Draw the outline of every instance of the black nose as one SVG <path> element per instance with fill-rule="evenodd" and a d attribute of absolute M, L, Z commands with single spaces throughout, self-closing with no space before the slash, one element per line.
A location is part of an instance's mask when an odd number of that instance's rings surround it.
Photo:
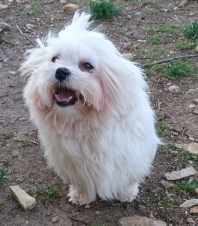
<path fill-rule="evenodd" d="M 66 68 L 63 67 L 59 68 L 56 70 L 55 77 L 60 81 L 62 81 L 66 79 L 70 74 L 70 71 Z"/>

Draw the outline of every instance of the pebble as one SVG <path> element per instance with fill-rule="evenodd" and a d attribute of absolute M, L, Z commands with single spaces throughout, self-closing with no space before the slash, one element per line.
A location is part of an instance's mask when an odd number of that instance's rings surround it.
<path fill-rule="evenodd" d="M 179 133 L 183 132 L 183 129 L 178 127 L 174 127 L 173 129 L 174 131 Z"/>
<path fill-rule="evenodd" d="M 196 115 L 198 115 L 198 109 L 195 109 L 193 113 Z"/>
<path fill-rule="evenodd" d="M 179 87 L 175 85 L 173 85 L 169 87 L 166 89 L 170 92 L 178 92 L 179 91 Z"/>
<path fill-rule="evenodd" d="M 34 198 L 29 195 L 22 189 L 17 185 L 13 186 L 9 186 L 11 193 L 16 200 L 25 211 L 29 211 L 30 210 L 36 206 L 36 203 L 35 198 Z"/>
<path fill-rule="evenodd" d="M 129 53 L 125 53 L 121 55 L 124 56 L 122 57 L 128 60 L 131 60 L 133 58 L 133 54 Z"/>
<path fill-rule="evenodd" d="M 187 107 L 191 108 L 195 108 L 196 107 L 195 104 L 191 104 Z"/>
<path fill-rule="evenodd" d="M 90 205 L 86 204 L 85 207 L 86 208 L 90 208 Z"/>
<path fill-rule="evenodd" d="M 165 176 L 167 180 L 177 180 L 183 178 L 188 177 L 192 175 L 194 175 L 198 172 L 193 168 L 195 167 L 188 167 L 181 170 L 172 172 L 165 173 L 164 176 Z"/>
<path fill-rule="evenodd" d="M 70 3 L 66 5 L 63 7 L 63 9 L 64 11 L 69 14 L 74 14 L 79 8 L 79 6 L 75 4 Z"/>
<path fill-rule="evenodd" d="M 128 226 L 132 225 L 136 226 L 134 225 L 141 226 L 139 225 L 150 226 L 155 226 L 153 225 L 162 226 L 166 226 L 166 223 L 160 220 L 153 219 L 145 217 L 139 216 L 135 216 L 131 217 L 125 217 L 120 219 L 119 221 L 121 225 L 122 226 Z"/>
<path fill-rule="evenodd" d="M 172 133 L 174 136 L 178 136 L 180 134 L 177 132 L 172 132 Z"/>
<path fill-rule="evenodd" d="M 196 188 L 195 191 L 196 195 L 198 195 L 198 188 Z"/>
<path fill-rule="evenodd" d="M 56 216 L 52 218 L 52 222 L 55 223 L 59 221 L 59 220 L 58 216 Z"/>
<path fill-rule="evenodd" d="M 4 22 L 0 22 L 0 32 L 4 30 L 10 30 L 11 28 L 11 26 Z"/>
<path fill-rule="evenodd" d="M 176 147 L 181 148 L 185 150 L 186 150 L 191 153 L 198 154 L 198 143 L 190 143 L 186 144 L 182 143 L 183 144 L 176 144 Z M 189 138 L 190 140 L 190 137 Z"/>
<path fill-rule="evenodd" d="M 96 214 L 99 215 L 100 213 L 100 211 L 96 211 Z"/>
<path fill-rule="evenodd" d="M 191 226 L 195 226 L 196 224 L 196 222 L 190 217 L 189 216 L 186 220 L 187 223 Z"/>
<path fill-rule="evenodd" d="M 6 9 L 10 7 L 7 5 L 0 4 L 0 9 Z"/>
<path fill-rule="evenodd" d="M 198 205 L 198 199 L 192 199 L 190 200 L 186 200 L 182 205 L 181 203 L 180 207 L 187 208 L 197 205 Z"/>
<path fill-rule="evenodd" d="M 194 214 L 198 214 L 198 206 L 194 206 L 196 207 L 192 207 L 189 212 L 189 213 Z"/>
<path fill-rule="evenodd" d="M 198 104 L 198 99 L 194 99 L 193 102 L 196 104 Z"/>

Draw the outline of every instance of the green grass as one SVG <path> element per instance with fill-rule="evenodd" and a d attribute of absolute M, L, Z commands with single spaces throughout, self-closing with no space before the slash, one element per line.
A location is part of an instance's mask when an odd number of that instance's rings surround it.
<path fill-rule="evenodd" d="M 165 77 L 169 79 L 172 78 L 181 78 L 186 77 L 190 75 L 192 76 L 194 75 L 194 71 L 192 67 L 190 66 L 189 62 L 181 61 L 177 62 L 179 61 L 172 61 L 171 63 L 167 63 L 164 67 L 163 69 L 164 75 Z"/>
<path fill-rule="evenodd" d="M 177 192 L 186 191 L 192 193 L 194 193 L 194 191 L 197 187 L 198 189 L 198 179 L 195 179 L 197 180 L 191 182 L 187 181 L 179 181 L 178 183 L 178 180 L 175 184 L 175 191 Z"/>
<path fill-rule="evenodd" d="M 150 202 L 155 203 L 155 202 L 159 202 L 160 201 L 160 197 L 154 192 L 156 191 L 151 189 L 149 193 L 149 198 Z"/>
<path fill-rule="evenodd" d="M 102 0 L 98 1 L 91 1 L 90 4 L 90 12 L 92 17 L 91 18 L 95 20 L 102 19 L 108 19 L 119 16 L 122 12 L 122 8 L 114 5 L 114 0 Z"/>
<path fill-rule="evenodd" d="M 31 9 L 28 9 L 28 12 L 31 14 L 36 15 L 40 14 L 42 8 L 42 4 L 39 0 L 38 3 L 37 1 Z"/>
<path fill-rule="evenodd" d="M 195 21 L 193 22 L 189 25 L 184 28 L 183 33 L 184 31 L 184 36 L 187 38 L 191 38 L 195 39 L 198 38 L 198 23 Z"/>
<path fill-rule="evenodd" d="M 191 161 L 192 161 L 196 163 L 197 165 L 198 163 L 198 155 L 190 152 L 181 148 L 179 148 L 175 145 L 174 144 L 170 144 L 168 149 L 170 152 L 173 151 L 178 151 L 176 152 L 180 153 L 181 157 L 182 160 L 184 165 L 188 165 L 190 160 Z"/>
<path fill-rule="evenodd" d="M 153 36 L 148 38 L 149 43 L 153 45 L 163 44 L 161 43 L 163 43 L 163 39 L 157 34 L 153 35 Z"/>
<path fill-rule="evenodd" d="M 158 121 L 156 124 L 156 128 L 159 135 L 162 136 L 166 136 L 170 134 L 171 129 L 168 124 L 164 123 L 165 122 Z"/>
<path fill-rule="evenodd" d="M 41 192 L 46 195 L 47 202 L 48 201 L 49 201 L 55 196 L 59 193 L 58 192 L 57 190 L 53 188 L 47 189 L 41 188 L 40 191 Z"/>
<path fill-rule="evenodd" d="M 147 34 L 151 34 L 150 35 L 155 33 L 155 31 L 154 27 L 150 26 L 148 26 L 147 30 Z"/>
<path fill-rule="evenodd" d="M 181 41 L 183 42 L 180 42 L 176 44 L 176 48 L 180 50 L 189 50 L 193 49 L 198 45 L 198 41 L 196 41 L 193 43 L 185 41 Z"/>
<path fill-rule="evenodd" d="M 16 8 L 15 11 L 15 15 L 17 16 L 21 16 L 21 9 L 20 8 Z"/>
<path fill-rule="evenodd" d="M 168 34 L 172 34 L 179 30 L 181 27 L 179 26 L 173 25 L 169 23 L 164 23 L 166 24 L 162 24 L 159 29 L 160 32 L 165 33 L 168 35 Z"/>
<path fill-rule="evenodd" d="M 0 185 L 2 185 L 3 187 L 4 183 L 5 177 L 7 173 L 7 170 L 3 168 L 0 166 Z"/>

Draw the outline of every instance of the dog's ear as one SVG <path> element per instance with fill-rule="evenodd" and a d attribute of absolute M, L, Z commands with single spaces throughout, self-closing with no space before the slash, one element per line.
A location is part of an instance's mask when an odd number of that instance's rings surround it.
<path fill-rule="evenodd" d="M 21 73 L 22 76 L 30 76 L 33 72 L 38 66 L 43 61 L 45 53 L 45 46 L 40 39 L 37 40 L 38 46 L 38 47 L 31 49 L 27 51 L 26 50 L 25 57 L 25 61 L 24 61 L 19 69 Z"/>

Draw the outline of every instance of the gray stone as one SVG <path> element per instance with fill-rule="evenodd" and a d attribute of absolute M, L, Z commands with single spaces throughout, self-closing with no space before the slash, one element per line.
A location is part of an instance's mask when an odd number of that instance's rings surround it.
<path fill-rule="evenodd" d="M 187 222 L 189 226 L 195 226 L 196 224 L 196 222 L 190 217 L 189 216 L 186 220 L 186 222 Z"/>
<path fill-rule="evenodd" d="M 11 193 L 16 200 L 25 211 L 26 211 L 30 210 L 36 206 L 36 203 L 35 198 L 34 198 L 29 195 L 22 189 L 17 185 L 15 186 L 10 186 L 10 189 Z"/>
<path fill-rule="evenodd" d="M 166 89 L 170 92 L 178 92 L 179 91 L 179 87 L 175 85 L 171 85 L 173 86 L 170 86 Z"/>
<path fill-rule="evenodd" d="M 198 143 L 191 143 L 185 144 L 181 143 L 183 144 L 176 144 L 177 147 L 180 148 L 184 149 L 190 152 L 191 153 L 198 154 Z"/>
<path fill-rule="evenodd" d="M 193 102 L 196 104 L 198 104 L 198 99 L 194 99 Z"/>
<path fill-rule="evenodd" d="M 186 200 L 182 205 L 181 203 L 180 207 L 187 208 L 198 205 L 198 199 L 192 199 L 190 200 Z"/>
<path fill-rule="evenodd" d="M 195 109 L 193 113 L 196 115 L 198 115 L 198 109 Z"/>
<path fill-rule="evenodd" d="M 165 176 L 167 180 L 176 180 L 187 177 L 191 176 L 196 174 L 198 172 L 193 168 L 195 167 L 188 167 L 181 170 L 172 172 L 169 172 L 163 175 Z"/>
<path fill-rule="evenodd" d="M 137 216 L 133 216 L 135 217 L 125 217 L 120 219 L 119 221 L 121 225 L 122 226 L 166 226 L 166 223 L 160 220 L 153 219 L 145 217 Z"/>

